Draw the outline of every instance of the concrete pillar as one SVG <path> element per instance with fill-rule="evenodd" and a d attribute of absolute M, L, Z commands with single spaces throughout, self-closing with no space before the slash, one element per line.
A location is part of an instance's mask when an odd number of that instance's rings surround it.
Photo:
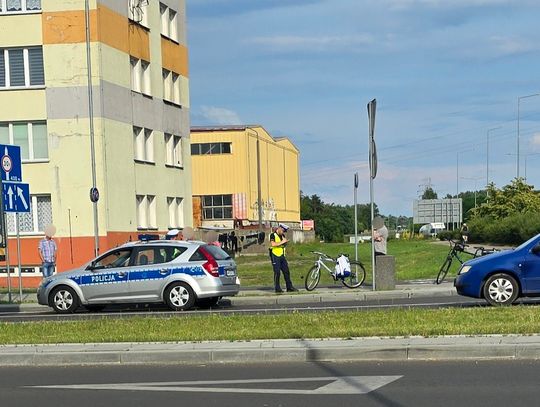
<path fill-rule="evenodd" d="M 395 290 L 395 257 L 390 255 L 381 255 L 376 257 L 375 287 L 377 291 L 388 290 Z"/>

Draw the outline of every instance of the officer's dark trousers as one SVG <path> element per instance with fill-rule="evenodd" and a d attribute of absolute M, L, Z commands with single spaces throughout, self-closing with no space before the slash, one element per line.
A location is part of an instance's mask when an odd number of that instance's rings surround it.
<path fill-rule="evenodd" d="M 289 270 L 288 263 L 284 255 L 282 256 L 276 256 L 273 254 L 271 254 L 272 263 L 274 274 L 274 285 L 276 291 L 281 290 L 280 283 L 280 272 L 282 272 L 285 280 L 287 290 L 294 288 L 290 279 L 290 274 Z"/>

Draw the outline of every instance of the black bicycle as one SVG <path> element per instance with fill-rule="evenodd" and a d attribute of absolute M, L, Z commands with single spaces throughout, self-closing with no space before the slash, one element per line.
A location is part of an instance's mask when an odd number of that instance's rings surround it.
<path fill-rule="evenodd" d="M 470 246 L 461 241 L 448 240 L 450 245 L 450 249 L 443 264 L 440 269 L 435 282 L 437 284 L 441 284 L 444 280 L 455 258 L 462 265 L 465 261 L 461 259 L 460 254 L 464 253 L 471 256 L 474 258 L 490 254 L 495 252 L 498 250 L 491 248 L 492 249 L 487 249 L 483 247 L 474 247 L 475 251 L 473 252 L 466 251 L 466 248 Z"/>

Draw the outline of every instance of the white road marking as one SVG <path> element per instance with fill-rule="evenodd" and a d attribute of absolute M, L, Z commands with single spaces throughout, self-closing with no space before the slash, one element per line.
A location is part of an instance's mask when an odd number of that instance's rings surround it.
<path fill-rule="evenodd" d="M 293 378 L 271 379 L 231 380 L 198 381 L 139 383 L 98 384 L 30 386 L 26 387 L 39 388 L 67 389 L 80 390 L 113 390 L 136 391 L 175 392 L 235 393 L 276 394 L 315 395 L 366 394 L 401 378 L 403 376 L 359 376 L 325 377 Z M 264 384 L 310 382 L 320 382 L 326 381 L 330 382 L 315 389 L 252 388 L 228 387 L 209 387 L 219 385 Z"/>

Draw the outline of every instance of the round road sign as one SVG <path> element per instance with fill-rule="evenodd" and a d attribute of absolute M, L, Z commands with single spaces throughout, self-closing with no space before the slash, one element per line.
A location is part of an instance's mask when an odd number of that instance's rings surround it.
<path fill-rule="evenodd" d="M 99 192 L 97 188 L 95 187 L 94 187 L 90 189 L 90 198 L 91 202 L 95 203 L 98 202 L 99 198 Z"/>
<path fill-rule="evenodd" d="M 11 158 L 9 155 L 6 155 L 2 156 L 2 161 L 1 163 L 3 171 L 7 173 L 11 172 L 11 171 L 13 167 L 13 163 Z"/>

